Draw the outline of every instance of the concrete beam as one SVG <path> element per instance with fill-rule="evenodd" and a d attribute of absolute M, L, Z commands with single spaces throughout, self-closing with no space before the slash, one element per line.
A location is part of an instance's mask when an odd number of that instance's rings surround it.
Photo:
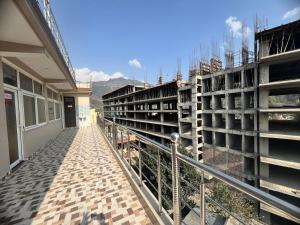
<path fill-rule="evenodd" d="M 15 57 L 5 57 L 5 59 L 6 59 L 20 68 L 30 74 L 35 77 L 41 81 L 45 82 L 44 81 L 44 79 L 41 75 L 31 68 L 24 63 L 22 61 Z"/>
<path fill-rule="evenodd" d="M 46 49 L 42 47 L 38 46 L 25 44 L 10 42 L 4 41 L 0 41 L 0 54 L 1 56 L 18 57 L 35 56 L 34 55 L 46 54 Z"/>
<path fill-rule="evenodd" d="M 67 83 L 68 83 L 68 80 L 64 79 L 45 79 L 44 82 L 50 84 Z"/>

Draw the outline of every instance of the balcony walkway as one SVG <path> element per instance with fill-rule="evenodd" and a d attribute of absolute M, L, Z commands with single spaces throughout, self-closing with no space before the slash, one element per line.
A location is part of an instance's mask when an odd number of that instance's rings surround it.
<path fill-rule="evenodd" d="M 4 181 L 0 182 L 0 224 L 101 224 L 142 224 L 140 225 L 152 224 L 144 208 L 126 178 L 109 148 L 103 136 L 96 126 L 77 129 L 73 128 L 65 129 L 56 139 L 52 141 L 43 149 L 39 152 L 30 160 L 23 163 Z"/>

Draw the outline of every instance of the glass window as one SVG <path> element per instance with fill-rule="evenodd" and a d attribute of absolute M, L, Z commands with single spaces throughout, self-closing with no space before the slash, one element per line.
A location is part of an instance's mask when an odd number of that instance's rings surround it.
<path fill-rule="evenodd" d="M 56 119 L 60 119 L 61 115 L 60 114 L 60 104 L 59 103 L 55 103 L 55 109 L 56 115 Z"/>
<path fill-rule="evenodd" d="M 58 100 L 58 94 L 54 92 L 53 93 L 53 99 Z"/>
<path fill-rule="evenodd" d="M 47 97 L 52 99 L 53 98 L 53 94 L 52 90 L 48 89 L 47 90 Z"/>
<path fill-rule="evenodd" d="M 21 72 L 20 74 L 20 87 L 25 90 L 32 92 L 33 92 L 33 88 L 32 79 L 31 79 L 23 74 Z"/>
<path fill-rule="evenodd" d="M 48 101 L 48 111 L 49 121 L 52 120 L 54 120 L 55 117 L 54 112 L 54 102 L 50 101 Z"/>
<path fill-rule="evenodd" d="M 3 82 L 10 85 L 17 87 L 17 71 L 11 67 L 3 63 Z"/>
<path fill-rule="evenodd" d="M 24 111 L 25 126 L 31 126 L 36 124 L 36 117 L 35 106 L 35 102 L 34 97 L 23 95 Z"/>
<path fill-rule="evenodd" d="M 43 99 L 37 98 L 37 102 L 38 116 L 38 122 L 39 124 L 42 123 L 46 122 L 45 109 L 45 100 Z"/>
<path fill-rule="evenodd" d="M 42 84 L 38 83 L 39 82 L 34 81 L 34 93 L 38 94 L 43 96 L 43 88 Z"/>

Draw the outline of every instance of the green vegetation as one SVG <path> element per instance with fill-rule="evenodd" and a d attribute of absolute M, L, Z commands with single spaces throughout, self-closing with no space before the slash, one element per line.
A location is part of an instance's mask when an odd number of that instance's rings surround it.
<path fill-rule="evenodd" d="M 249 200 L 248 200 L 244 194 L 234 189 L 223 183 L 214 180 L 206 185 L 206 194 L 212 199 L 227 209 L 232 214 L 236 215 L 246 221 L 258 218 L 254 204 Z M 195 168 L 184 163 L 180 163 L 181 187 L 181 192 L 183 216 L 190 211 L 185 203 L 186 203 L 192 208 L 199 204 L 199 192 L 201 177 L 199 172 Z M 172 167 L 171 156 L 161 151 L 160 153 L 161 157 L 161 168 L 163 207 L 168 210 L 172 208 L 172 172 L 171 174 Z M 157 198 L 157 175 L 157 160 L 158 152 L 156 148 L 148 145 L 146 149 L 147 153 L 142 153 L 143 163 L 142 170 L 144 175 L 152 184 L 151 186 L 147 181 L 146 184 Z M 220 215 L 226 218 L 229 216 L 225 211 L 215 204 L 207 199 L 208 208 L 210 212 Z M 183 154 L 191 157 L 193 156 L 182 147 L 179 147 L 178 151 Z"/>

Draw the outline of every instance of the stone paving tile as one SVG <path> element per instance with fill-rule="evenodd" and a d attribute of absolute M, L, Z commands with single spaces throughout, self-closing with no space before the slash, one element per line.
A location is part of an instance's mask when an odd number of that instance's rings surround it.
<path fill-rule="evenodd" d="M 84 224 L 151 224 L 150 220 L 110 150 L 104 138 L 96 126 L 92 126 L 78 129 L 74 128 L 65 129 L 56 139 L 48 143 L 46 147 L 40 151 L 30 160 L 25 162 L 4 181 L 0 183 L 0 224 L 51 224 L 55 225 Z"/>

